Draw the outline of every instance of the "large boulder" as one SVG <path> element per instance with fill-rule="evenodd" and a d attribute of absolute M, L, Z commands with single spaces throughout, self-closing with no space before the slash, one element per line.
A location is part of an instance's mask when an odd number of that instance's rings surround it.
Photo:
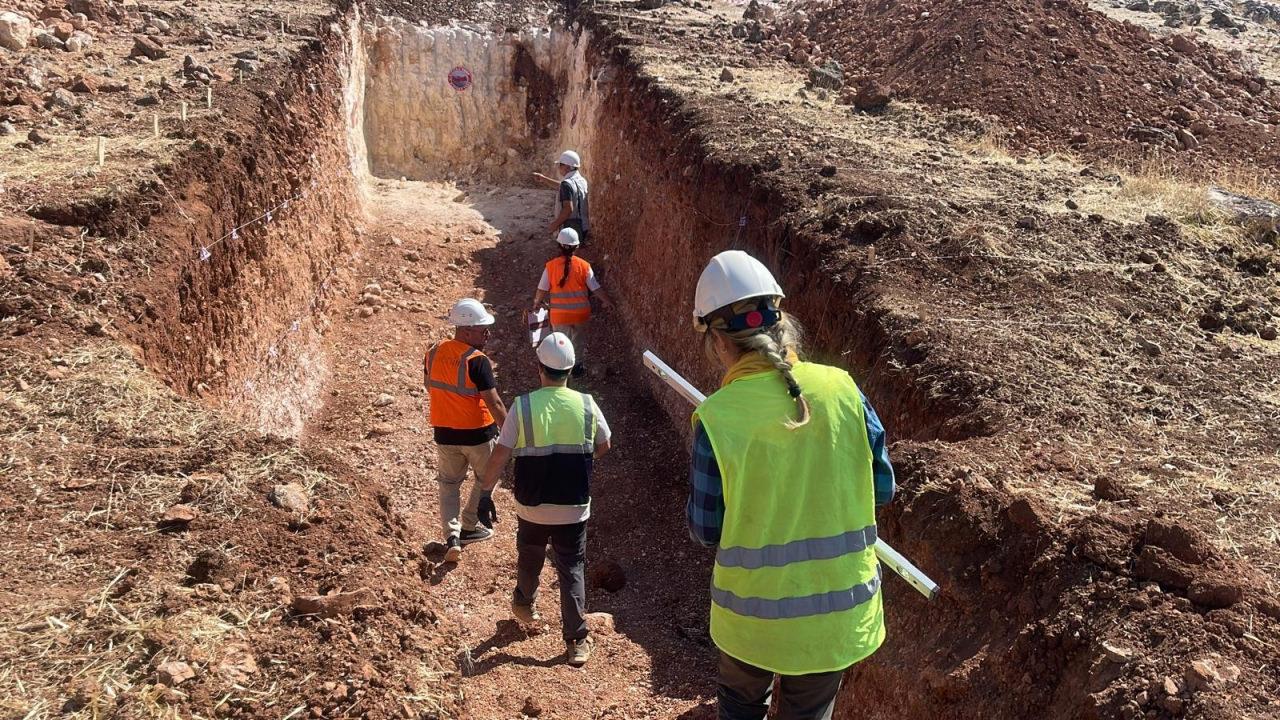
<path fill-rule="evenodd" d="M 12 50 L 21 50 L 27 47 L 32 37 L 33 29 L 31 20 L 15 12 L 0 12 L 0 46 Z"/>

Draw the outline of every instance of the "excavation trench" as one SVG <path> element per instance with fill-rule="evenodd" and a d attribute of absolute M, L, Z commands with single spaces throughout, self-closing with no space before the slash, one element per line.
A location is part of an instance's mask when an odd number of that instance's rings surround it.
<path fill-rule="evenodd" d="M 859 306 L 858 288 L 838 284 L 824 270 L 820 246 L 780 223 L 780 200 L 745 167 L 711 158 L 670 111 L 675 99 L 599 38 L 585 31 L 533 29 L 503 35 L 461 27 L 431 28 L 391 18 L 362 19 L 353 11 L 334 24 L 318 50 L 299 62 L 263 137 L 284 132 L 284 138 L 219 161 L 226 174 L 206 181 L 207 212 L 195 227 L 176 234 L 192 251 L 212 247 L 212 258 L 191 261 L 155 278 L 156 291 L 179 294 L 172 310 L 160 309 L 135 335 L 153 368 L 177 386 L 239 411 L 265 430 L 323 444 L 345 443 L 376 391 L 390 387 L 416 398 L 421 349 L 447 332 L 438 319 L 457 295 L 479 292 L 498 309 L 502 327 L 491 353 L 499 364 L 504 396 L 524 391 L 536 382 L 519 322 L 550 248 L 551 190 L 531 189 L 525 179 L 567 146 L 580 150 L 592 185 L 593 243 L 586 251 L 620 308 L 595 320 L 588 348 L 594 371 L 583 385 L 598 395 L 614 426 L 619 451 L 598 470 L 591 562 L 615 561 L 628 575 L 622 592 L 591 591 L 592 609 L 612 612 L 627 643 L 615 672 L 569 683 L 631 683 L 651 717 L 675 715 L 711 697 L 714 655 L 705 633 L 709 556 L 690 544 L 683 523 L 688 406 L 644 375 L 638 352 L 650 348 L 704 389 L 718 380 L 691 339 L 686 316 L 702 260 L 732 244 L 766 259 L 785 280 L 789 309 L 806 324 L 813 356 L 848 366 L 877 407 L 893 438 L 933 446 L 973 435 L 975 428 L 956 395 L 922 383 L 906 383 L 892 369 L 902 346 L 879 311 Z M 1000 502 L 976 489 L 956 496 L 913 486 L 922 468 L 908 462 L 899 469 L 905 496 L 882 520 L 882 532 L 944 585 L 944 596 L 930 606 L 898 580 L 886 579 L 890 639 L 882 651 L 851 674 L 841 705 L 843 717 L 1021 717 L 1029 697 L 1065 716 L 1076 716 L 1085 690 L 1070 679 L 1088 671 L 1020 630 L 1056 613 L 1054 591 L 972 577 L 1013 521 Z M 458 639 L 480 666 L 466 682 L 475 717 L 500 717 L 511 711 L 497 686 L 520 686 L 536 668 L 493 618 L 501 616 L 511 562 L 508 537 L 481 549 L 456 578 L 431 577 L 444 607 L 464 608 Z M 351 442 L 362 471 L 379 472 L 427 528 L 433 521 L 433 452 L 416 402 L 403 421 L 413 434 L 379 448 Z M 373 280 L 419 296 L 361 317 L 358 288 Z M 1002 547 L 1006 574 L 1029 572 L 1037 540 Z M 568 697 L 564 717 L 595 716 L 582 705 Z M 230 232 L 270 208 L 272 221 Z"/>

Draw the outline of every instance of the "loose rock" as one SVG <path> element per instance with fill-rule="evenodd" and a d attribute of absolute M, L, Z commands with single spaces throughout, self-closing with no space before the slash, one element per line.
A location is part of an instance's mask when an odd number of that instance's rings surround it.
<path fill-rule="evenodd" d="M 54 108 L 70 109 L 77 106 L 78 102 L 73 93 L 65 89 L 59 88 L 52 93 L 48 103 L 49 107 Z"/>
<path fill-rule="evenodd" d="M 26 17 L 16 12 L 0 12 L 0 46 L 14 51 L 25 49 L 31 41 L 33 26 L 30 20 Z"/>
<path fill-rule="evenodd" d="M 1133 656 L 1133 650 L 1106 642 L 1102 642 L 1101 648 L 1108 659 L 1121 664 L 1129 662 Z"/>
<path fill-rule="evenodd" d="M 293 599 L 291 607 L 296 614 L 305 615 L 314 615 L 326 618 L 350 614 L 357 608 L 373 607 L 375 600 L 373 593 L 365 588 L 356 591 L 319 596 L 300 596 Z"/>
<path fill-rule="evenodd" d="M 1235 666 L 1211 659 L 1206 658 L 1192 662 L 1184 673 L 1184 679 L 1187 689 L 1192 692 L 1214 688 L 1231 683 L 1238 679 L 1240 672 Z"/>
<path fill-rule="evenodd" d="M 892 101 L 892 90 L 888 87 L 883 85 L 877 80 L 871 79 L 861 84 L 852 100 L 853 104 L 856 109 L 868 112 L 875 112 L 884 109 Z"/>
<path fill-rule="evenodd" d="M 721 73 L 719 78 L 721 82 L 730 83 L 734 82 L 735 78 L 734 75 L 728 67 L 722 69 Z"/>
<path fill-rule="evenodd" d="M 182 683 L 195 678 L 196 674 L 189 664 L 179 661 L 168 661 L 157 667 L 156 673 L 158 682 L 169 687 L 175 687 Z"/>
<path fill-rule="evenodd" d="M 167 57 L 168 53 L 162 46 L 159 40 L 146 36 L 140 36 L 134 37 L 134 45 L 130 55 L 132 57 L 142 56 L 154 61 Z"/>
<path fill-rule="evenodd" d="M 832 90 L 840 90 L 844 84 L 844 74 L 841 65 L 834 61 L 830 61 L 827 66 L 811 68 L 808 78 L 810 87 Z"/>
<path fill-rule="evenodd" d="M 1145 338 L 1139 338 L 1136 343 L 1140 349 L 1149 356 L 1156 357 L 1162 354 L 1162 349 L 1160 345 Z"/>
<path fill-rule="evenodd" d="M 225 648 L 223 655 L 217 666 L 217 673 L 233 683 L 242 684 L 247 683 L 259 670 L 250 648 L 246 645 L 240 644 L 234 644 Z"/>
<path fill-rule="evenodd" d="M 97 94 L 99 91 L 98 81 L 90 76 L 80 75 L 75 78 L 71 85 L 72 92 L 83 94 Z"/>
<path fill-rule="evenodd" d="M 161 527 L 170 528 L 184 528 L 190 523 L 197 519 L 200 513 L 198 508 L 185 504 L 177 504 L 167 509 L 161 518 L 160 523 Z"/>
<path fill-rule="evenodd" d="M 275 485 L 269 493 L 269 500 L 278 507 L 296 513 L 303 514 L 308 512 L 310 500 L 308 492 L 301 485 L 293 483 Z"/>
<path fill-rule="evenodd" d="M 374 407 L 386 407 L 392 405 L 394 401 L 394 397 L 387 393 L 380 393 L 372 403 Z"/>
<path fill-rule="evenodd" d="M 372 426 L 367 433 L 367 437 L 373 438 L 387 436 L 395 433 L 398 429 L 393 424 L 387 423 L 380 423 Z"/>
<path fill-rule="evenodd" d="M 58 38 L 53 34 L 49 32 L 37 32 L 35 36 L 35 41 L 37 46 L 43 49 L 56 50 L 66 50 L 65 42 Z"/>

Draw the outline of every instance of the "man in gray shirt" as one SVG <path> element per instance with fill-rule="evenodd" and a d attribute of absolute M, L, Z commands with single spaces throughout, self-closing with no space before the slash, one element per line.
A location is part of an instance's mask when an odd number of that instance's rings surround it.
<path fill-rule="evenodd" d="M 564 228 L 572 228 L 578 233 L 581 245 L 587 245 L 590 229 L 588 191 L 588 182 L 580 171 L 581 160 L 578 153 L 570 150 L 562 153 L 557 164 L 557 168 L 562 178 L 558 180 L 539 173 L 534 173 L 535 177 L 558 186 L 557 215 L 548 227 L 549 232 L 554 235 Z"/>

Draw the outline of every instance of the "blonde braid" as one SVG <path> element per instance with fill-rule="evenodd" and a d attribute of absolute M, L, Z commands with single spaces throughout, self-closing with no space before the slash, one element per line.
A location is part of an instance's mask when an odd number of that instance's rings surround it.
<path fill-rule="evenodd" d="M 741 353 L 757 352 L 764 356 L 781 374 L 797 407 L 797 418 L 787 421 L 786 428 L 793 430 L 806 425 L 811 419 L 810 406 L 792 372 L 793 368 L 788 351 L 798 353 L 801 333 L 798 325 L 785 314 L 774 326 L 764 331 L 752 330 L 725 333 Z M 754 300 L 748 303 L 754 307 Z"/>

